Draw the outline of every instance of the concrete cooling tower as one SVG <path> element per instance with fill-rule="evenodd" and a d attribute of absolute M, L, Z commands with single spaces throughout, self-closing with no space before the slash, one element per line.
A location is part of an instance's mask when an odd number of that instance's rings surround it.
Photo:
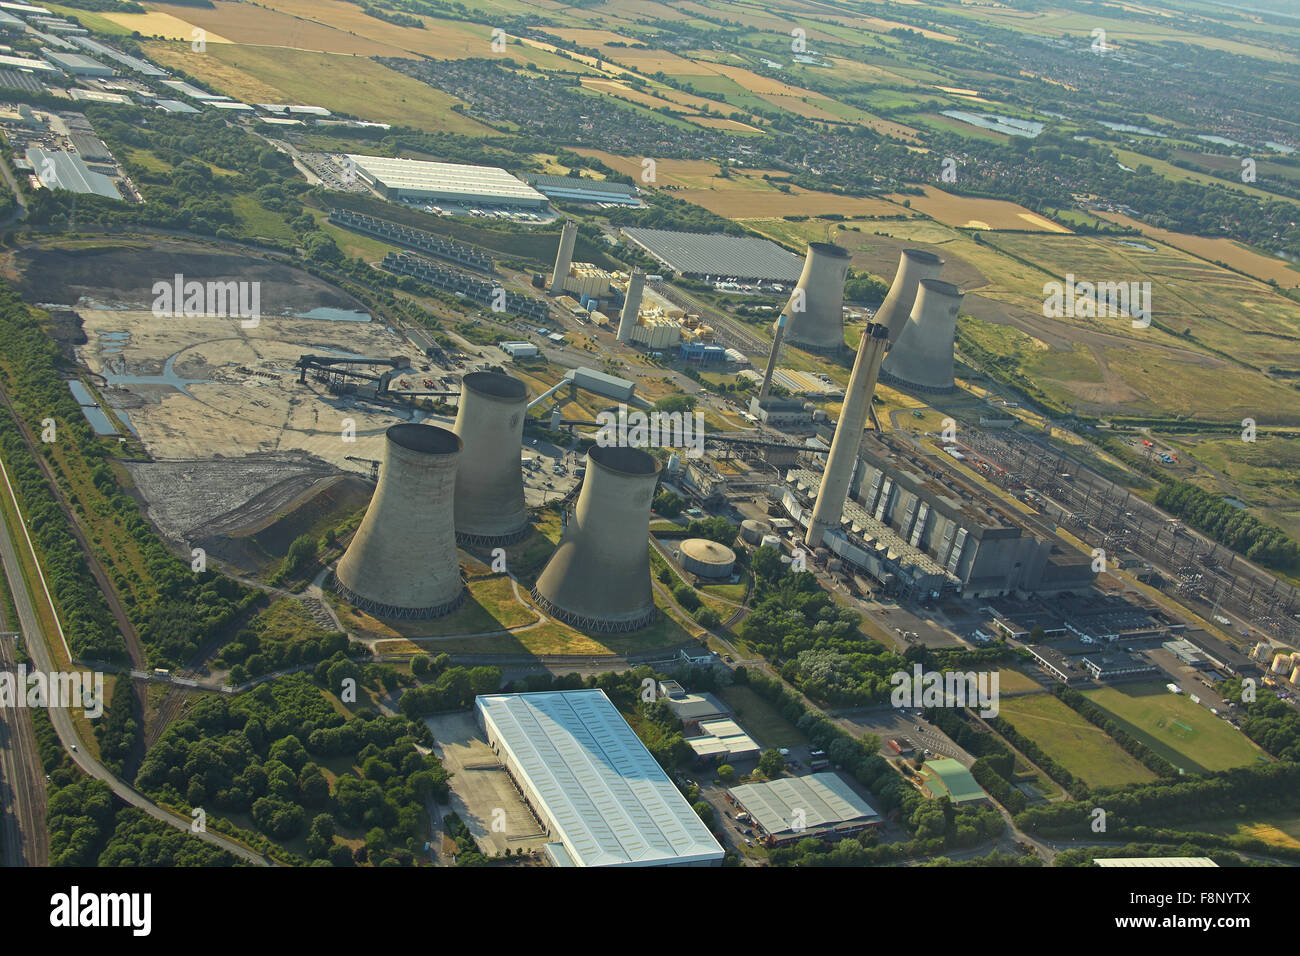
<path fill-rule="evenodd" d="M 578 231 L 576 222 L 566 221 L 563 225 L 551 282 L 550 291 L 552 295 L 562 295 L 564 291 L 564 281 L 569 274 Z"/>
<path fill-rule="evenodd" d="M 648 538 L 651 503 L 660 468 L 655 458 L 641 449 L 598 445 L 588 451 L 587 468 L 576 506 L 558 547 L 538 579 L 531 595 L 548 614 L 579 629 L 605 633 L 634 631 L 651 623 L 656 615 L 650 576 Z"/>
<path fill-rule="evenodd" d="M 963 295 L 955 285 L 935 279 L 922 279 L 911 315 L 884 361 L 880 377 L 886 382 L 925 392 L 946 393 L 954 389 L 954 354 L 956 322 Z"/>
<path fill-rule="evenodd" d="M 388 618 L 433 618 L 458 608 L 465 594 L 459 568 L 453 522 L 456 472 L 463 442 L 453 431 L 433 426 L 407 423 L 388 427 L 378 483 L 363 520 L 334 573 L 334 587 L 339 594 L 365 612 Z"/>
<path fill-rule="evenodd" d="M 938 279 L 943 262 L 933 253 L 915 249 L 904 249 L 901 254 L 898 269 L 885 299 L 875 317 L 875 321 L 888 327 L 890 343 L 896 342 L 911 313 L 920 282 L 924 279 Z"/>
<path fill-rule="evenodd" d="M 521 462 L 522 432 L 527 403 L 527 390 L 523 382 L 506 374 L 489 372 L 473 372 L 464 376 L 454 431 L 463 444 L 455 479 L 454 511 L 456 538 L 462 544 L 494 547 L 515 542 L 527 533 L 528 521 L 525 506 Z"/>
<path fill-rule="evenodd" d="M 808 247 L 802 272 L 786 310 L 788 317 L 787 339 L 793 344 L 808 351 L 823 353 L 835 353 L 844 349 L 843 307 L 844 289 L 851 257 L 847 251 L 833 243 L 811 242 Z"/>
<path fill-rule="evenodd" d="M 846 498 L 869 414 L 882 360 L 888 347 L 887 328 L 879 323 L 871 323 L 864 330 L 846 391 L 841 413 L 835 431 L 805 541 L 810 548 L 822 547 L 825 530 L 839 528 Z"/>

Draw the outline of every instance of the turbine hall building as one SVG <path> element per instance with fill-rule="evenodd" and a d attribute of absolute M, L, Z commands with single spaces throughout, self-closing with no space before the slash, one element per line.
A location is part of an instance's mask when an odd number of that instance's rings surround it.
<path fill-rule="evenodd" d="M 348 153 L 347 158 L 353 162 L 360 178 L 386 198 L 400 201 L 425 202 L 434 201 L 470 205 L 494 205 L 541 210 L 548 202 L 544 195 L 501 168 L 432 162 Z"/>
<path fill-rule="evenodd" d="M 553 841 L 544 847 L 551 864 L 564 867 L 721 866 L 724 850 L 602 690 L 579 690 L 478 696 L 474 705 L 477 722 L 521 794 Z"/>

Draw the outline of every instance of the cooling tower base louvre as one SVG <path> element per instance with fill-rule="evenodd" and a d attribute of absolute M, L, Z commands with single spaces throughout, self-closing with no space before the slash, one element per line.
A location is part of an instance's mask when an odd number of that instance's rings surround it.
<path fill-rule="evenodd" d="M 951 394 L 957 390 L 956 385 L 945 387 L 929 386 L 914 383 L 890 374 L 882 369 L 879 374 L 879 381 L 888 385 L 910 391 L 941 395 Z"/>
<path fill-rule="evenodd" d="M 543 596 L 534 588 L 530 593 L 532 598 L 543 611 L 552 617 L 564 623 L 581 630 L 597 633 L 625 633 L 639 630 L 653 623 L 658 615 L 657 607 L 652 606 L 640 617 L 628 620 L 620 620 L 614 621 L 589 617 L 573 613 L 557 606 Z"/>
<path fill-rule="evenodd" d="M 426 620 L 445 616 L 458 609 L 463 603 L 469 591 L 464 585 L 453 600 L 436 606 L 421 608 L 397 607 L 372 601 L 357 594 L 338 581 L 337 576 L 331 573 L 330 580 L 332 589 L 344 599 L 362 611 L 372 616 L 393 619 Z"/>
<path fill-rule="evenodd" d="M 456 538 L 458 545 L 466 547 L 495 547 L 512 545 L 521 541 L 528 535 L 531 529 L 530 525 L 526 524 L 517 531 L 500 535 L 487 535 L 456 532 Z"/>
<path fill-rule="evenodd" d="M 855 354 L 845 345 L 824 347 L 816 345 L 802 343 L 787 336 L 785 340 L 787 344 L 792 345 L 801 350 L 813 354 L 830 358 L 841 358 L 847 355 Z"/>

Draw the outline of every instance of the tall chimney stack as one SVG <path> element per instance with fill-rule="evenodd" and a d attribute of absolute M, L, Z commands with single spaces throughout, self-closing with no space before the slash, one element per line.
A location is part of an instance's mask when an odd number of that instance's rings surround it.
<path fill-rule="evenodd" d="M 784 311 L 776 321 L 772 348 L 764 375 L 759 395 L 759 402 L 765 401 L 768 397 L 772 379 L 778 358 L 779 351 L 785 332 L 787 317 Z"/>
<path fill-rule="evenodd" d="M 563 226 L 551 281 L 550 291 L 552 295 L 562 295 L 564 291 L 563 283 L 569 274 L 572 258 L 577 236 L 577 224 L 572 221 L 566 221 Z"/>
<path fill-rule="evenodd" d="M 637 325 L 645 278 L 645 272 L 638 268 L 634 268 L 629 278 L 617 333 L 617 340 L 622 343 L 632 342 L 632 329 Z"/>

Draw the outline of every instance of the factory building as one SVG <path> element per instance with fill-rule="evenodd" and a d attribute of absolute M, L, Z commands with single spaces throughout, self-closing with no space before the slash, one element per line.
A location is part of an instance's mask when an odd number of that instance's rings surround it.
<path fill-rule="evenodd" d="M 749 815 L 760 838 L 770 846 L 811 838 L 834 840 L 882 825 L 884 819 L 834 772 L 821 772 L 793 778 L 781 778 L 762 783 L 740 785 L 727 791 L 727 801 Z"/>
<path fill-rule="evenodd" d="M 388 427 L 377 486 L 359 528 L 336 568 L 333 587 L 347 600 L 368 613 L 384 617 L 427 619 L 450 613 L 462 603 L 465 593 L 458 562 L 454 522 L 454 497 L 457 464 L 462 450 L 462 440 L 451 430 L 422 424 L 404 423 Z"/>
<path fill-rule="evenodd" d="M 122 196 L 112 179 L 105 175 L 91 170 L 82 159 L 70 152 L 29 148 L 24 155 L 45 186 L 52 189 L 62 189 L 78 193 L 99 195 L 105 198 L 121 200 Z"/>
<path fill-rule="evenodd" d="M 858 450 L 857 465 L 841 521 L 824 533 L 820 542 L 845 561 L 904 593 L 960 592 L 969 597 L 1044 594 L 1086 590 L 1096 578 L 1090 557 L 1063 543 L 1049 524 L 1035 514 L 1012 512 L 977 486 L 942 466 L 936 458 L 897 444 L 895 439 L 872 432 L 864 435 Z M 812 484 L 821 476 L 797 471 L 789 474 L 785 506 L 801 523 L 806 524 Z"/>
<path fill-rule="evenodd" d="M 522 381 L 505 374 L 490 372 L 472 372 L 464 376 L 454 431 L 461 439 L 463 447 L 457 467 L 454 500 L 454 516 L 457 542 L 492 548 L 519 541 L 527 533 L 528 525 L 519 452 L 527 403 L 527 389 Z"/>
<path fill-rule="evenodd" d="M 627 206 L 642 206 L 636 187 L 627 184 L 582 178 L 541 174 L 525 176 L 526 181 L 548 198 L 562 201 Z"/>
<path fill-rule="evenodd" d="M 546 197 L 502 168 L 432 162 L 348 153 L 347 158 L 354 164 L 360 179 L 390 200 L 413 202 L 444 202 L 465 205 L 487 205 L 534 209 L 546 207 Z"/>
<path fill-rule="evenodd" d="M 657 616 L 650 576 L 648 540 L 651 503 L 661 467 L 653 456 L 639 448 L 594 445 L 588 452 L 586 474 L 571 517 L 566 516 L 562 539 L 533 588 L 533 596 L 544 611 L 571 626 L 600 633 L 629 632 L 649 625 Z"/>
<path fill-rule="evenodd" d="M 689 866 L 721 866 L 724 850 L 602 690 L 595 689 L 481 696 L 475 702 L 476 720 L 521 794 L 553 841 L 544 848 L 551 864 L 564 867 Z"/>
<path fill-rule="evenodd" d="M 925 761 L 919 775 L 923 791 L 929 796 L 934 797 L 946 796 L 955 805 L 977 804 L 990 802 L 988 795 L 978 784 L 969 770 L 955 759 L 944 757 Z"/>

